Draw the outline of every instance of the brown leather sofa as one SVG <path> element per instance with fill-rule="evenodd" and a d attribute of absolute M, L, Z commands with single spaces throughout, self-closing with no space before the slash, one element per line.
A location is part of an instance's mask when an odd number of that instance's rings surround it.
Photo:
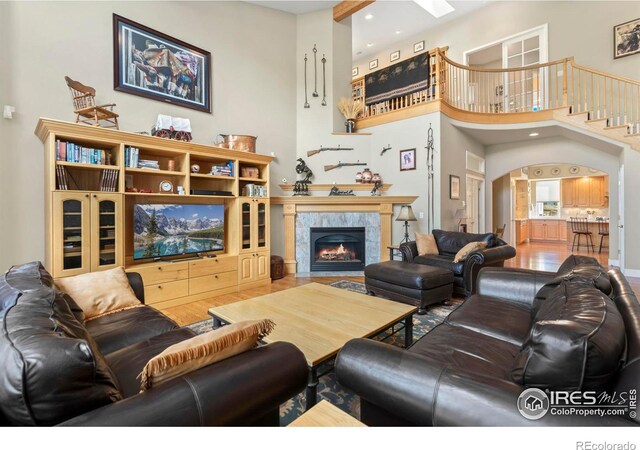
<path fill-rule="evenodd" d="M 476 280 L 479 270 L 485 267 L 503 267 L 506 260 L 513 258 L 516 254 L 515 248 L 509 245 L 494 233 L 478 234 L 439 230 L 435 229 L 432 233 L 439 251 L 439 255 L 419 255 L 415 241 L 401 244 L 400 249 L 403 256 L 403 261 L 450 270 L 454 276 L 453 293 L 467 297 L 475 292 Z M 456 263 L 452 262 L 459 250 L 470 242 L 487 242 L 487 248 L 473 252 L 463 261 Z"/>
<path fill-rule="evenodd" d="M 624 276 L 616 269 L 607 272 L 593 258 L 570 257 L 555 274 L 521 269 L 485 268 L 479 274 L 477 294 L 470 297 L 445 320 L 407 350 L 366 339 L 351 340 L 337 355 L 336 373 L 339 384 L 361 396 L 361 421 L 370 426 L 504 426 L 557 425 L 567 426 L 638 425 L 640 421 L 629 401 L 640 389 L 640 305 Z M 605 393 L 620 400 L 626 398 L 624 415 L 584 416 L 575 414 L 557 415 L 550 411 L 536 420 L 524 417 L 517 408 L 519 397 L 526 398 L 528 388 L 537 388 L 548 393 L 552 391 Z"/>
<path fill-rule="evenodd" d="M 0 280 L 0 425 L 127 426 L 162 426 L 279 425 L 279 405 L 303 390 L 306 385 L 308 372 L 303 354 L 292 344 L 280 342 L 259 347 L 166 382 L 140 394 L 140 380 L 136 378 L 148 360 L 171 345 L 196 335 L 191 329 L 178 327 L 176 323 L 151 307 L 142 306 L 110 314 L 85 322 L 83 312 L 71 298 L 56 289 L 51 277 L 38 261 L 11 268 Z M 139 274 L 129 274 L 129 281 L 137 297 L 144 302 L 144 289 Z"/>

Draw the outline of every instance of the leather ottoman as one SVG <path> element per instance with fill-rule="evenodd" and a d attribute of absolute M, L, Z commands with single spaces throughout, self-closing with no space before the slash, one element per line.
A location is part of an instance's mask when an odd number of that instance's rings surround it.
<path fill-rule="evenodd" d="M 444 302 L 452 297 L 454 276 L 451 271 L 437 267 L 398 261 L 387 261 L 368 265 L 364 270 L 366 287 L 368 295 L 374 295 L 378 294 L 393 300 L 417 306 L 419 314 L 425 314 L 427 305 Z"/>
<path fill-rule="evenodd" d="M 272 280 L 282 279 L 285 275 L 285 269 L 283 257 L 275 255 L 271 255 L 270 260 L 270 275 Z"/>

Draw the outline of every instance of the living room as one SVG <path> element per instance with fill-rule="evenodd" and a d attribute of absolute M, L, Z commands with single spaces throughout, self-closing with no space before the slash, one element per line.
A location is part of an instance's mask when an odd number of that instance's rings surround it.
<path fill-rule="evenodd" d="M 8 325 L 12 307 L 34 307 L 25 279 L 47 286 L 69 309 L 64 318 L 100 359 L 102 391 L 60 389 L 74 398 L 61 415 L 53 401 L 11 408 L 17 397 L 7 393 L 24 382 L 8 369 L 3 377 L 0 423 L 19 425 L 261 425 L 322 424 L 414 426 L 638 425 L 631 403 L 621 421 L 574 416 L 531 419 L 507 403 L 518 387 L 578 392 L 606 387 L 607 392 L 637 389 L 636 349 L 640 260 L 637 250 L 640 217 L 634 195 L 640 188 L 640 157 L 639 6 L 638 2 L 382 1 L 369 2 L 0 2 L 0 40 L 9 43 L 0 58 L 0 130 L 3 152 L 0 268 L 6 273 L 0 318 Z M 604 290 L 608 301 L 590 292 L 606 304 L 594 314 L 609 314 L 607 349 L 618 356 L 614 362 L 599 352 L 597 339 L 584 344 L 594 351 L 583 356 L 573 347 L 554 356 L 576 364 L 586 357 L 596 371 L 575 382 L 568 367 L 540 382 L 526 380 L 545 341 L 529 337 L 531 315 L 562 313 L 539 306 L 543 285 L 558 287 L 560 278 Z M 244 321 L 259 321 L 248 328 L 255 341 L 238 355 L 167 375 L 152 375 L 158 368 L 225 351 L 199 339 L 219 332 L 228 333 Z M 170 413 L 160 400 L 169 393 L 179 397 L 194 378 L 198 413 L 185 397 L 182 419 Z M 110 285 L 126 291 L 124 304 L 113 294 L 104 303 L 83 303 L 89 290 Z M 205 350 L 180 349 L 182 356 L 160 361 L 163 350 L 196 339 Z M 404 384 L 377 375 L 399 372 L 384 363 L 402 355 Z M 482 396 L 481 379 L 510 386 Z M 106 407 L 77 399 L 93 395 L 112 398 Z M 472 341 L 496 350 L 501 360 L 468 346 Z M 258 383 L 251 381 L 250 368 L 273 374 Z M 235 388 L 238 392 L 211 406 L 205 401 Z M 461 413 L 479 400 L 487 404 L 477 415 Z M 529 355 L 531 365 L 514 369 L 520 351 Z M 413 396 L 410 382 L 423 386 L 428 393 Z M 445 377 L 443 367 L 467 367 Z M 32 357 L 55 349 L 51 341 Z M 364 360 L 376 374 L 367 379 Z M 526 329 L 504 330 L 504 322 Z M 5 359 L 15 357 L 3 342 Z"/>

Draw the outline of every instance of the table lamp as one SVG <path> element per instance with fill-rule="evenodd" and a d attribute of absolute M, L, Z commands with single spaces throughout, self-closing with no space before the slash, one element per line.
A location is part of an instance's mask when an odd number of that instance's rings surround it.
<path fill-rule="evenodd" d="M 417 221 L 415 216 L 410 205 L 403 205 L 398 216 L 396 217 L 395 221 L 404 221 L 405 233 L 404 238 L 400 243 L 409 242 L 409 237 L 408 228 L 409 226 L 408 221 Z"/>
<path fill-rule="evenodd" d="M 460 231 L 461 225 L 462 220 L 463 220 L 467 219 L 466 210 L 466 208 L 460 208 L 456 210 L 455 214 L 454 219 L 458 220 L 458 231 Z"/>

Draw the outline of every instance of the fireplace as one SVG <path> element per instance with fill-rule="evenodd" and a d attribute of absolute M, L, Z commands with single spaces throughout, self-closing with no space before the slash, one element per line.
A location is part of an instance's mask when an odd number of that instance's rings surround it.
<path fill-rule="evenodd" d="M 310 228 L 310 271 L 360 271 L 364 270 L 365 264 L 365 227 L 358 228 L 354 227 L 346 228 L 331 228 L 323 227 L 321 228 Z"/>

